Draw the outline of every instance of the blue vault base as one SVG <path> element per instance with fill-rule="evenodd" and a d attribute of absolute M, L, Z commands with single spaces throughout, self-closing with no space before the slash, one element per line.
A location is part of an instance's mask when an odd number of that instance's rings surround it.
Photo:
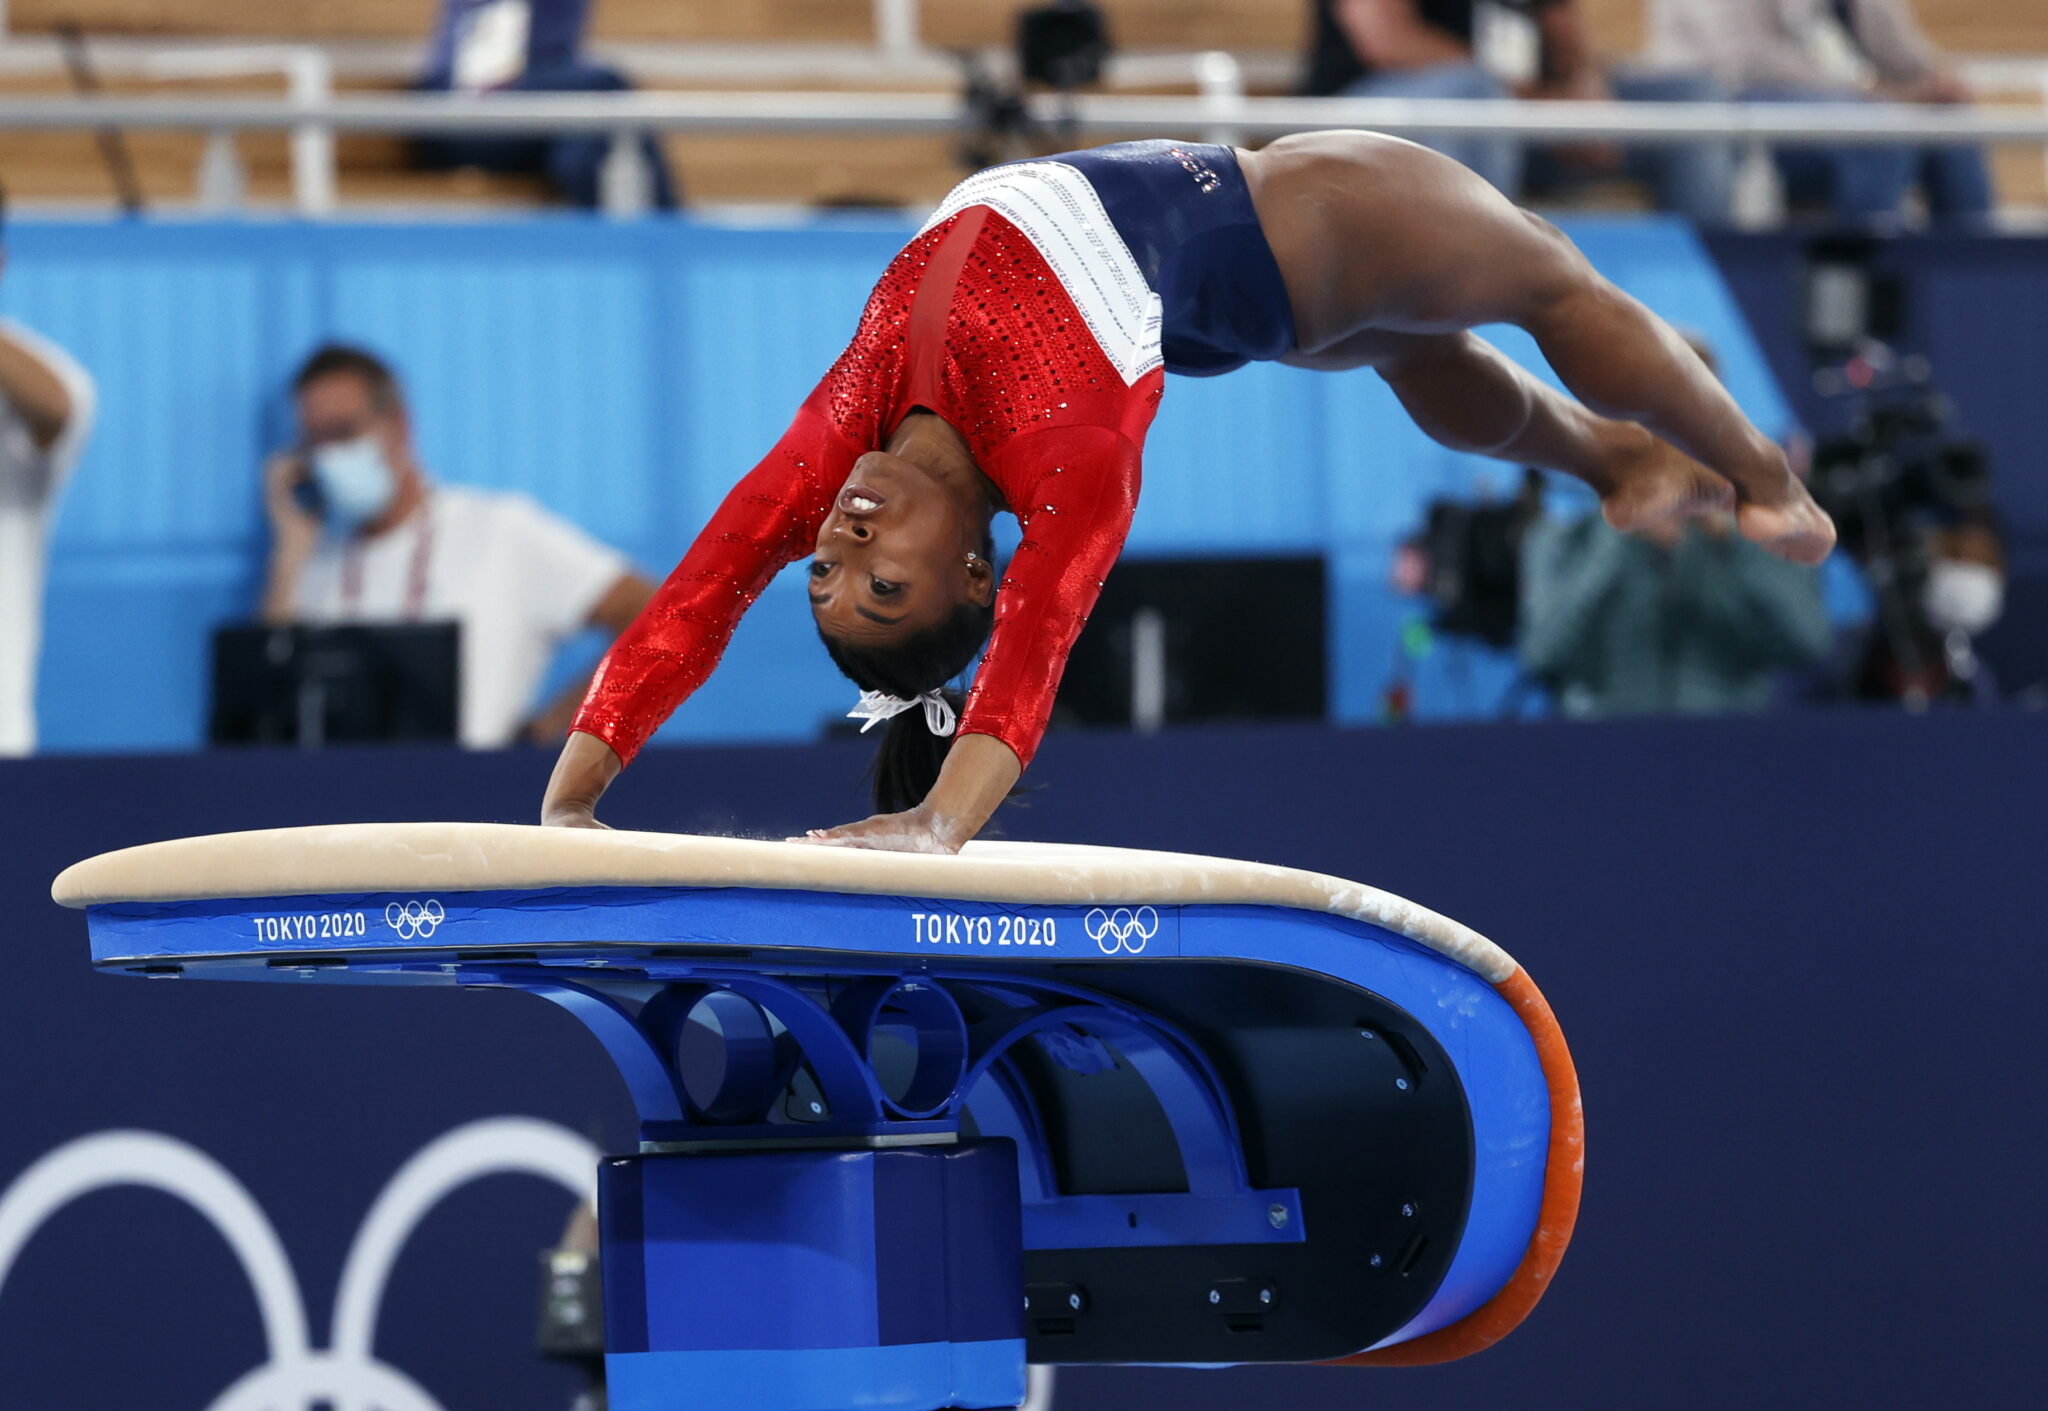
<path fill-rule="evenodd" d="M 837 1411 L 1015 1407 L 1026 1395 L 1024 1281 L 1017 1156 L 1010 1141 L 996 1140 L 874 1150 L 782 1150 L 609 1158 L 600 1171 L 608 1390 L 613 1411 Z"/>

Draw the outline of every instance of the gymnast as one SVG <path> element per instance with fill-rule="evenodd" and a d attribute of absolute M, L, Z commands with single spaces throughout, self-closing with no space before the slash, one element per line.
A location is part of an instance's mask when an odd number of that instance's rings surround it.
<path fill-rule="evenodd" d="M 609 650 L 593 681 L 545 792 L 543 822 L 595 828 L 598 798 L 670 712 L 710 675 L 740 617 L 784 565 L 809 554 L 809 601 L 827 652 L 863 693 L 852 715 L 885 728 L 875 771 L 875 816 L 807 834 L 806 842 L 949 853 L 977 834 L 1032 760 L 1069 652 L 1123 543 L 1139 494 L 1141 448 L 1169 372 L 1210 377 L 1259 360 L 1330 371 L 1372 367 L 1426 434 L 1449 447 L 1574 474 L 1599 493 L 1608 522 L 1623 530 L 1732 509 L 1741 533 L 1787 559 L 1815 564 L 1832 548 L 1833 525 L 1680 335 L 1597 274 L 1566 237 L 1454 162 L 1408 142 L 1358 131 L 1286 137 L 1257 152 L 1173 141 L 1133 142 L 990 168 L 960 184 L 881 276 L 851 341 L 768 456 L 730 492 L 646 610 Z M 1525 328 L 1577 401 L 1551 390 L 1468 330 L 1495 321 Z M 999 580 L 989 526 L 997 510 L 1018 518 L 1022 540 Z M 965 701 L 947 688 L 988 644 Z"/>

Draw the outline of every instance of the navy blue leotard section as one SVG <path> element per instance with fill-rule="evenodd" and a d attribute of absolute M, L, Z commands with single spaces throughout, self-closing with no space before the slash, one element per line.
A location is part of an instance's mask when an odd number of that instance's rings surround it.
<path fill-rule="evenodd" d="M 1235 370 L 1248 362 L 1275 360 L 1295 350 L 1295 331 L 1286 288 L 1253 204 L 1235 149 L 1228 146 L 1153 140 L 1116 144 L 1049 158 L 1078 169 L 1096 190 L 1112 222 L 1163 304 L 1162 352 L 1167 371 L 1190 376 L 1212 376 Z"/>

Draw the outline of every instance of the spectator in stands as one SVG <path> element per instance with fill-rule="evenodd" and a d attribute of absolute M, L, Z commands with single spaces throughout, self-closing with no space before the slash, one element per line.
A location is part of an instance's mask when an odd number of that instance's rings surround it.
<path fill-rule="evenodd" d="M 1659 209 L 1678 213 L 1703 226 L 1722 225 L 1730 219 L 1737 162 L 1733 142 L 1704 139 L 1682 144 L 1582 144 L 1535 148 L 1530 154 L 1528 176 L 1532 186 L 1546 193 L 1607 175 L 1624 176 L 1650 186 Z M 1697 67 L 1649 64 L 1602 68 L 1577 0 L 1552 0 L 1538 5 L 1536 19 L 1540 37 L 1541 81 L 1524 95 L 1530 97 L 1589 101 L 1660 102 L 1709 102 L 1725 100 L 1733 95 L 1712 75 Z"/>
<path fill-rule="evenodd" d="M 588 18 L 588 0 L 443 0 L 421 88 L 445 92 L 615 93 L 631 90 L 632 82 L 616 69 L 590 62 L 580 50 Z M 548 137 L 463 136 L 421 139 L 413 143 L 416 163 L 432 169 L 471 167 L 507 174 L 541 174 L 564 202 L 589 209 L 602 204 L 602 175 L 612 140 L 606 135 L 579 134 Z M 640 155 L 649 184 L 646 195 L 653 208 L 672 209 L 678 203 L 674 181 L 658 144 L 651 135 L 641 140 Z"/>
<path fill-rule="evenodd" d="M 1563 713 L 1584 717 L 1629 714 L 1704 714 L 1763 711 L 1773 705 L 1780 673 L 1824 661 L 1835 642 L 1817 570 L 1779 560 L 1734 532 L 1733 517 L 1723 513 L 1690 523 L 1670 520 L 1636 536 L 1615 532 L 1596 511 L 1572 522 L 1538 518 L 1523 535 L 1520 655 L 1526 672 L 1550 686 Z M 1697 338 L 1688 339 L 1707 366 L 1719 370 L 1712 349 Z"/>
<path fill-rule="evenodd" d="M 1314 30 L 1303 89 L 1308 94 L 1416 98 L 1558 98 L 1635 101 L 1712 101 L 1729 95 L 1710 75 L 1671 67 L 1603 70 L 1598 63 L 1576 0 L 1315 0 Z M 1589 175 L 1626 175 L 1651 184 L 1661 207 L 1708 225 L 1727 221 L 1735 164 L 1729 143 L 1705 141 L 1691 144 L 1629 147 L 1604 144 L 1580 144 L 1534 152 L 1534 173 L 1548 189 L 1569 185 Z M 1431 138 L 1428 144 L 1468 165 L 1509 196 L 1521 194 L 1530 155 L 1516 138 L 1446 136 Z"/>
<path fill-rule="evenodd" d="M 588 625 L 616 637 L 650 599 L 654 587 L 616 552 L 519 494 L 433 483 L 415 459 L 407 408 L 395 376 L 381 360 L 361 349 L 329 344 L 311 355 L 294 379 L 300 445 L 273 458 L 266 470 L 266 499 L 274 540 L 261 612 L 266 622 L 318 624 L 455 620 L 461 625 L 460 738 L 472 748 L 560 740 L 582 696 L 582 682 L 536 712 L 534 695 L 559 645 Z"/>
<path fill-rule="evenodd" d="M 1936 105 L 1966 104 L 1971 97 L 1948 57 L 1919 29 L 1908 0 L 1654 0 L 1651 11 L 1651 55 L 1658 60 L 1707 68 L 1746 100 L 1766 102 L 1886 101 Z M 1846 144 L 1838 147 L 1780 148 L 1776 158 L 1791 202 L 1825 206 L 1837 219 L 1859 225 L 1895 221 L 1905 194 L 1918 183 L 1935 222 L 1966 226 L 1982 224 L 1995 205 L 1991 178 L 1982 152 L 1969 146 L 1897 147 Z"/>
<path fill-rule="evenodd" d="M 1303 88 L 1309 95 L 1449 99 L 1497 99 L 1511 96 L 1510 80 L 1481 57 L 1474 0 L 1315 0 L 1314 27 Z M 1512 138 L 1439 134 L 1428 144 L 1478 173 L 1511 198 L 1520 192 L 1523 166 L 1522 146 Z"/>
<path fill-rule="evenodd" d="M 87 372 L 58 345 L 11 320 L 0 319 L 0 756 L 30 754 L 36 744 L 35 681 L 41 633 L 46 546 L 60 491 L 86 443 L 94 417 L 95 387 Z M 0 219 L 4 219 L 5 196 L 0 192 Z M 0 273 L 4 273 L 5 252 L 0 252 Z"/>

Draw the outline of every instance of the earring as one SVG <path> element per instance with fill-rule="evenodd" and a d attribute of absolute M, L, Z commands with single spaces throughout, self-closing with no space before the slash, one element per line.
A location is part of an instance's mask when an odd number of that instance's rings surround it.
<path fill-rule="evenodd" d="M 976 563 L 981 561 L 980 557 L 977 553 L 970 551 L 965 556 L 967 564 L 971 566 Z"/>

